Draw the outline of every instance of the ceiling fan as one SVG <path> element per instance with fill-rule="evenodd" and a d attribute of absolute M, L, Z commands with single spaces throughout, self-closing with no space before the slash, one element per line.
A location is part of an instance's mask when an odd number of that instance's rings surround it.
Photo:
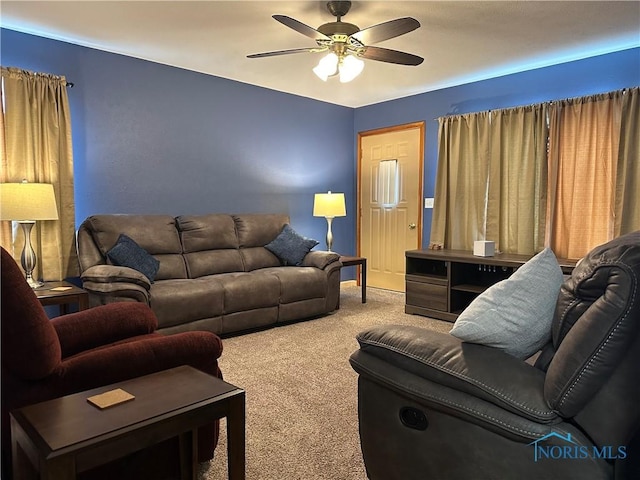
<path fill-rule="evenodd" d="M 338 19 L 334 22 L 326 23 L 315 29 L 287 16 L 273 14 L 273 18 L 286 26 L 316 41 L 318 47 L 289 49 L 248 55 L 248 58 L 259 58 L 299 53 L 315 53 L 328 52 L 313 70 L 316 75 L 325 81 L 330 77 L 339 75 L 342 83 L 351 81 L 360 74 L 364 66 L 363 58 L 371 60 L 404 65 L 417 66 L 423 62 L 423 58 L 406 52 L 371 46 L 371 44 L 381 42 L 408 33 L 420 27 L 420 23 L 412 17 L 404 17 L 378 24 L 361 30 L 357 25 L 340 21 L 349 12 L 352 1 L 328 1 L 327 10 Z"/>

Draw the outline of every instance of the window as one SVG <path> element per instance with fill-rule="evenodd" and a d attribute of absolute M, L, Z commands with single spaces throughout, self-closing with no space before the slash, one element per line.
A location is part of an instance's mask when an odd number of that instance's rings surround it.
<path fill-rule="evenodd" d="M 379 176 L 381 199 L 383 208 L 391 208 L 397 206 L 399 199 L 399 181 L 398 162 L 394 158 L 393 160 L 382 160 L 379 164 Z"/>
<path fill-rule="evenodd" d="M 495 240 L 499 251 L 532 255 L 548 244 L 560 258 L 580 258 L 592 248 L 614 237 L 640 228 L 639 194 L 640 188 L 640 168 L 638 164 L 640 153 L 640 88 L 631 89 L 538 105 L 440 118 L 438 169 L 431 239 L 432 246 L 470 250 L 475 240 Z"/>

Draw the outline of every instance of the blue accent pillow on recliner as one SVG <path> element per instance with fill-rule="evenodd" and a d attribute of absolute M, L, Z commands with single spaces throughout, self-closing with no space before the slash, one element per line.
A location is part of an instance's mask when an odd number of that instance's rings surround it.
<path fill-rule="evenodd" d="M 141 247 L 132 239 L 125 234 L 121 234 L 116 243 L 106 254 L 109 260 L 115 265 L 128 267 L 137 270 L 143 274 L 153 283 L 159 269 L 160 262 Z"/>
<path fill-rule="evenodd" d="M 288 224 L 286 224 L 280 234 L 271 242 L 264 246 L 279 258 L 284 265 L 300 265 L 305 257 L 314 246 L 318 245 L 318 241 L 300 235 Z"/>

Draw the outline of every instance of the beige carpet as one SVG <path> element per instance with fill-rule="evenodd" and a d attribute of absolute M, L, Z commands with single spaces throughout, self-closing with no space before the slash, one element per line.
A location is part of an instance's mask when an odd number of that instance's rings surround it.
<path fill-rule="evenodd" d="M 246 390 L 246 460 L 248 480 L 291 480 L 298 479 L 365 480 L 366 476 L 361 456 L 358 432 L 357 405 L 357 376 L 348 363 L 349 355 L 358 348 L 354 335 L 370 326 L 382 324 L 399 324 L 418 325 L 445 332 L 450 331 L 451 323 L 404 314 L 404 294 L 369 288 L 366 305 L 361 303 L 359 286 L 342 286 L 341 309 L 329 316 L 230 338 L 223 340 L 224 351 L 220 361 L 225 380 Z M 220 440 L 214 460 L 201 466 L 200 480 L 227 479 L 225 421 L 222 419 Z"/>

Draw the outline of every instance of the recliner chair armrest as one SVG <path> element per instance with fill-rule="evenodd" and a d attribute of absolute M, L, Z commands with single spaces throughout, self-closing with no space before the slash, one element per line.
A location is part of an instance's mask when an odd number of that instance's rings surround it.
<path fill-rule="evenodd" d="M 157 328 L 157 318 L 151 309 L 142 303 L 120 302 L 89 309 L 55 318 L 51 320 L 60 342 L 63 359 L 84 351 L 125 339 L 154 332 Z"/>
<path fill-rule="evenodd" d="M 429 380 L 407 371 L 362 351 L 358 350 L 351 355 L 350 363 L 359 376 L 358 382 L 359 410 L 364 403 L 370 414 L 372 407 L 378 414 L 381 410 L 397 419 L 402 405 L 419 410 L 423 408 L 427 421 L 434 421 L 428 411 L 437 411 L 494 432 L 501 436 L 522 444 L 528 444 L 553 431 L 560 434 L 570 433 L 576 443 L 582 445 L 591 445 L 589 439 L 576 427 L 566 422 L 559 416 L 552 423 L 539 423 L 480 398 L 467 393 Z M 379 388 L 372 388 L 373 385 L 381 385 L 383 390 L 391 390 L 407 400 L 398 402 L 391 401 L 389 396 L 372 397 L 373 392 L 381 392 Z M 458 434 L 450 432 L 453 437 L 457 435 L 473 435 L 472 431 L 458 430 Z M 376 430 L 375 426 L 369 425 L 369 431 L 374 430 L 382 436 L 384 430 Z M 440 425 L 436 429 L 444 427 Z"/>
<path fill-rule="evenodd" d="M 559 417 L 548 405 L 544 398 L 543 392 L 545 376 L 543 372 L 521 360 L 495 348 L 462 342 L 451 335 L 411 326 L 379 326 L 360 333 L 357 337 L 361 351 L 376 357 L 403 370 L 433 382 L 479 398 L 541 424 L 549 424 L 557 422 Z"/>
<path fill-rule="evenodd" d="M 332 252 L 326 251 L 314 251 L 309 252 L 304 258 L 301 266 L 310 266 L 318 268 L 323 270 L 330 266 L 336 267 L 340 267 L 341 265 L 339 261 L 340 257 L 338 254 Z"/>
<path fill-rule="evenodd" d="M 194 331 L 167 336 L 159 335 L 137 339 L 81 353 L 63 361 L 57 370 L 46 380 L 49 390 L 59 395 L 63 395 L 129 379 L 182 365 L 190 365 L 209 374 L 222 378 L 217 361 L 222 352 L 222 340 L 212 332 Z"/>

